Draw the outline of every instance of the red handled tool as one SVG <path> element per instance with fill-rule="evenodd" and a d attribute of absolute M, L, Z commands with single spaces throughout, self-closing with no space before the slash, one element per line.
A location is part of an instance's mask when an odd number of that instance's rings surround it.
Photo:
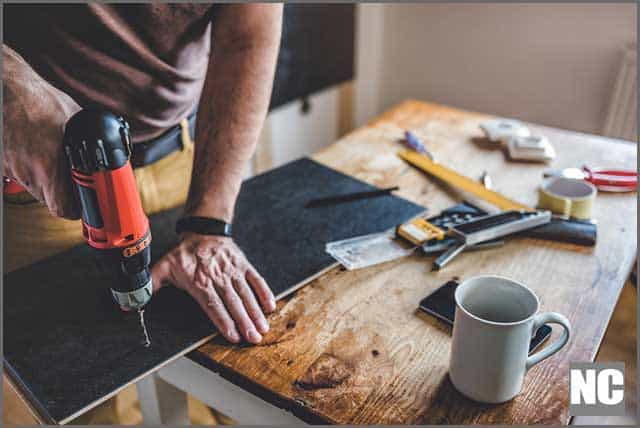
<path fill-rule="evenodd" d="M 631 169 L 611 168 L 604 168 L 600 167 L 590 168 L 584 165 L 582 169 L 576 168 L 568 168 L 558 171 L 549 171 L 544 173 L 545 177 L 560 176 L 574 179 L 587 181 L 596 186 L 599 190 L 611 192 L 625 192 L 636 191 L 638 182 L 638 176 L 637 171 Z"/>
<path fill-rule="evenodd" d="M 7 177 L 3 177 L 3 194 L 11 195 L 13 194 L 17 194 L 22 192 L 26 190 L 20 185 L 14 181 Z"/>
<path fill-rule="evenodd" d="M 111 292 L 115 300 L 123 310 L 139 310 L 151 299 L 152 283 L 149 269 L 151 236 L 147 217 L 143 211 L 130 161 L 131 149 L 129 126 L 123 118 L 108 112 L 92 110 L 82 110 L 73 116 L 66 125 L 63 144 L 81 207 L 83 234 L 89 245 L 100 253 L 100 272 L 107 276 L 112 285 Z M 3 177 L 3 193 L 8 196 L 26 191 L 23 187 L 11 179 Z"/>
<path fill-rule="evenodd" d="M 63 144 L 81 207 L 83 234 L 88 244 L 101 254 L 103 273 L 110 277 L 112 295 L 123 310 L 140 309 L 151 299 L 152 283 L 149 267 L 151 259 L 150 248 L 151 237 L 148 220 L 143 210 L 130 162 L 131 148 L 129 126 L 123 118 L 108 112 L 93 110 L 82 110 L 74 115 L 66 125 Z"/>

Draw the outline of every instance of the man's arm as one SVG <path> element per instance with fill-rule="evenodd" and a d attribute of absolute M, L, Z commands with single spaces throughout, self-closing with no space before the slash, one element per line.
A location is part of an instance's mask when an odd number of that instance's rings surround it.
<path fill-rule="evenodd" d="M 245 169 L 253 153 L 269 104 L 280 37 L 282 6 L 275 4 L 223 5 L 212 30 L 212 48 L 207 76 L 204 86 L 197 116 L 195 159 L 191 185 L 185 215 L 199 215 L 219 218 L 231 222 L 233 210 Z"/>
<path fill-rule="evenodd" d="M 62 147 L 64 127 L 68 119 L 81 107 L 66 94 L 54 87 L 37 74 L 23 58 L 7 45 L 3 45 L 3 174 L 17 182 L 35 198 L 45 204 L 53 215 L 72 219 L 79 218 L 79 208 L 75 200 L 69 171 Z"/>
<path fill-rule="evenodd" d="M 231 222 L 244 171 L 253 153 L 269 104 L 281 31 L 282 6 L 278 4 L 238 4 L 221 6 L 212 30 L 212 48 L 209 65 L 197 116 L 197 121 L 194 165 L 185 215 L 212 217 Z M 228 340 L 237 343 L 242 335 L 250 343 L 259 343 L 269 327 L 262 311 L 275 310 L 275 300 L 268 286 L 230 238 L 185 233 L 180 244 L 153 267 L 155 289 L 169 282 L 189 292 Z"/>

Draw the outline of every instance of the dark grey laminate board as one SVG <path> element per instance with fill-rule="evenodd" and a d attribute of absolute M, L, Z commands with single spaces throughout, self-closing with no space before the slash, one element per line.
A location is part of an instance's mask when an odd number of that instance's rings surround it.
<path fill-rule="evenodd" d="M 216 331 L 188 295 L 172 287 L 163 288 L 146 307 L 146 317 L 153 345 L 146 349 L 140 345 L 141 335 L 136 314 L 125 314 L 117 310 L 110 298 L 108 282 L 96 275 L 95 254 L 87 245 L 81 245 L 66 252 L 4 276 L 4 335 L 5 367 L 37 408 L 49 422 L 66 422 L 73 416 L 97 403 L 118 389 L 198 345 Z M 285 295 L 290 289 L 331 266 L 333 261 L 324 251 L 325 242 L 384 230 L 421 212 L 424 208 L 392 195 L 323 208 L 305 209 L 304 204 L 312 198 L 340 193 L 371 190 L 371 186 L 327 168 L 309 159 L 302 159 L 246 181 L 243 185 L 236 209 L 235 232 L 237 241 L 249 259 L 266 278 L 276 295 Z M 176 240 L 173 227 L 182 210 L 174 209 L 151 217 L 154 259 L 166 252 Z"/>

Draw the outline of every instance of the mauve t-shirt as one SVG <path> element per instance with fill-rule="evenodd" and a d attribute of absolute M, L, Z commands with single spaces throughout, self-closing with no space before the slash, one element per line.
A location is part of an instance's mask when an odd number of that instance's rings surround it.
<path fill-rule="evenodd" d="M 45 79 L 68 94 L 83 107 L 94 106 L 108 109 L 123 115 L 131 122 L 134 141 L 145 140 L 176 124 L 194 110 L 198 102 L 207 69 L 210 45 L 211 22 L 213 18 L 212 4 L 93 4 L 6 4 L 4 8 L 4 42 L 18 53 Z"/>

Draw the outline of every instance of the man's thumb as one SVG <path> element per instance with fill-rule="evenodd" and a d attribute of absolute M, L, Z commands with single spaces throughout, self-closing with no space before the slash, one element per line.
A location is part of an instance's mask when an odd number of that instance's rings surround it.
<path fill-rule="evenodd" d="M 154 294 L 156 292 L 161 288 L 168 284 L 172 280 L 170 267 L 170 263 L 164 257 L 152 267 L 151 272 L 153 291 Z"/>

